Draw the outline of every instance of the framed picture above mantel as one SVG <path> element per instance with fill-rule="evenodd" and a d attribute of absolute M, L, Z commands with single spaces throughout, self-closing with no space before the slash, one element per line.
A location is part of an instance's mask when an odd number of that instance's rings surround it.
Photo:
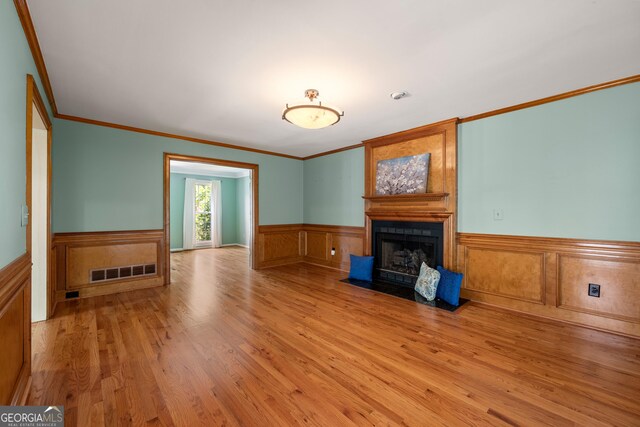
<path fill-rule="evenodd" d="M 456 126 L 458 119 L 449 120 L 363 141 L 365 148 L 365 197 L 401 194 L 428 193 L 443 193 L 456 194 L 457 177 Z"/>
<path fill-rule="evenodd" d="M 376 167 L 376 185 L 375 194 L 380 196 L 385 195 L 411 194 L 426 193 L 429 165 L 430 153 L 423 153 L 410 156 L 388 159 L 378 160 Z"/>

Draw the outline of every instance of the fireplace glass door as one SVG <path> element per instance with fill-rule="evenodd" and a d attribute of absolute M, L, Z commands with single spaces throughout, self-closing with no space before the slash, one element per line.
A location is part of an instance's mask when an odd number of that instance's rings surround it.
<path fill-rule="evenodd" d="M 433 268 L 442 263 L 442 224 L 410 223 L 395 222 L 377 224 L 373 227 L 374 235 L 374 277 L 379 280 L 390 282 L 405 286 L 414 286 L 423 262 Z"/>

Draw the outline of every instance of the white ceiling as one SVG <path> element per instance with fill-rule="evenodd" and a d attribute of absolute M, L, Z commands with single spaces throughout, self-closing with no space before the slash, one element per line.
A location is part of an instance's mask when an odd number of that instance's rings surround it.
<path fill-rule="evenodd" d="M 215 165 L 213 164 L 191 162 L 171 160 L 170 163 L 170 173 L 176 173 L 206 176 L 235 178 L 246 177 L 250 176 L 250 171 L 246 169 Z"/>
<path fill-rule="evenodd" d="M 356 144 L 366 139 L 454 117 L 468 116 L 640 73 L 640 0 L 395 0 L 326 0 L 319 2 L 292 0 L 269 1 L 249 0 L 109 0 L 29 0 L 29 5 L 60 113 L 301 156 Z M 319 130 L 300 129 L 280 119 L 285 102 L 301 98 L 306 88 L 317 88 L 323 101 L 342 108 L 346 115 L 336 126 Z M 390 92 L 407 90 L 412 96 L 396 101 L 389 98 Z"/>

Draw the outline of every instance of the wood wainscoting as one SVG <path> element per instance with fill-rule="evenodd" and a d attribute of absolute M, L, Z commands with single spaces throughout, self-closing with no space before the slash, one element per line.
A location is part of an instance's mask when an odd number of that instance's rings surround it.
<path fill-rule="evenodd" d="M 54 235 L 52 261 L 54 268 L 53 276 L 55 281 L 56 301 L 66 300 L 69 292 L 78 292 L 77 297 L 88 297 L 158 286 L 165 284 L 164 269 L 164 230 L 140 230 L 133 231 L 58 233 Z M 98 269 L 114 269 L 155 265 L 143 274 L 137 275 L 133 273 L 121 277 L 91 282 L 91 271 Z"/>
<path fill-rule="evenodd" d="M 264 268 L 300 262 L 302 261 L 303 245 L 303 224 L 284 224 L 282 225 L 262 225 L 258 227 L 258 249 L 257 264 L 256 268 Z"/>
<path fill-rule="evenodd" d="M 464 273 L 462 296 L 469 299 L 528 313 L 640 338 L 640 250 L 640 242 L 623 242 L 458 233 L 458 270 Z M 589 283 L 600 284 L 600 297 L 590 297 L 588 293 Z"/>
<path fill-rule="evenodd" d="M 8 265 L 0 270 L 0 337 L 2 337 L 2 351 L 0 351 L 0 405 L 23 405 L 27 398 L 31 376 L 31 259 L 29 254 L 24 254 Z"/>
<path fill-rule="evenodd" d="M 263 268 L 302 262 L 320 265 L 347 271 L 349 267 L 349 254 L 363 255 L 364 249 L 365 232 L 364 227 L 308 224 L 289 224 L 287 225 L 271 225 L 259 227 L 258 244 L 259 249 L 258 262 L 258 268 Z"/>
<path fill-rule="evenodd" d="M 350 254 L 362 256 L 365 250 L 365 231 L 364 227 L 326 225 L 304 224 L 304 232 L 305 236 L 303 257 L 303 261 L 312 264 L 316 264 L 341 270 L 348 271 L 350 266 Z"/>

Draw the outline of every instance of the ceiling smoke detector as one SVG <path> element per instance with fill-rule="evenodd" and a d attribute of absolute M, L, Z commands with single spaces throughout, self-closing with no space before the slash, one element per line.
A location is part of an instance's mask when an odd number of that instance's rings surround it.
<path fill-rule="evenodd" d="M 409 95 L 408 92 L 404 91 L 397 91 L 399 92 L 394 92 L 390 94 L 390 97 L 395 100 L 398 100 L 408 96 Z"/>

